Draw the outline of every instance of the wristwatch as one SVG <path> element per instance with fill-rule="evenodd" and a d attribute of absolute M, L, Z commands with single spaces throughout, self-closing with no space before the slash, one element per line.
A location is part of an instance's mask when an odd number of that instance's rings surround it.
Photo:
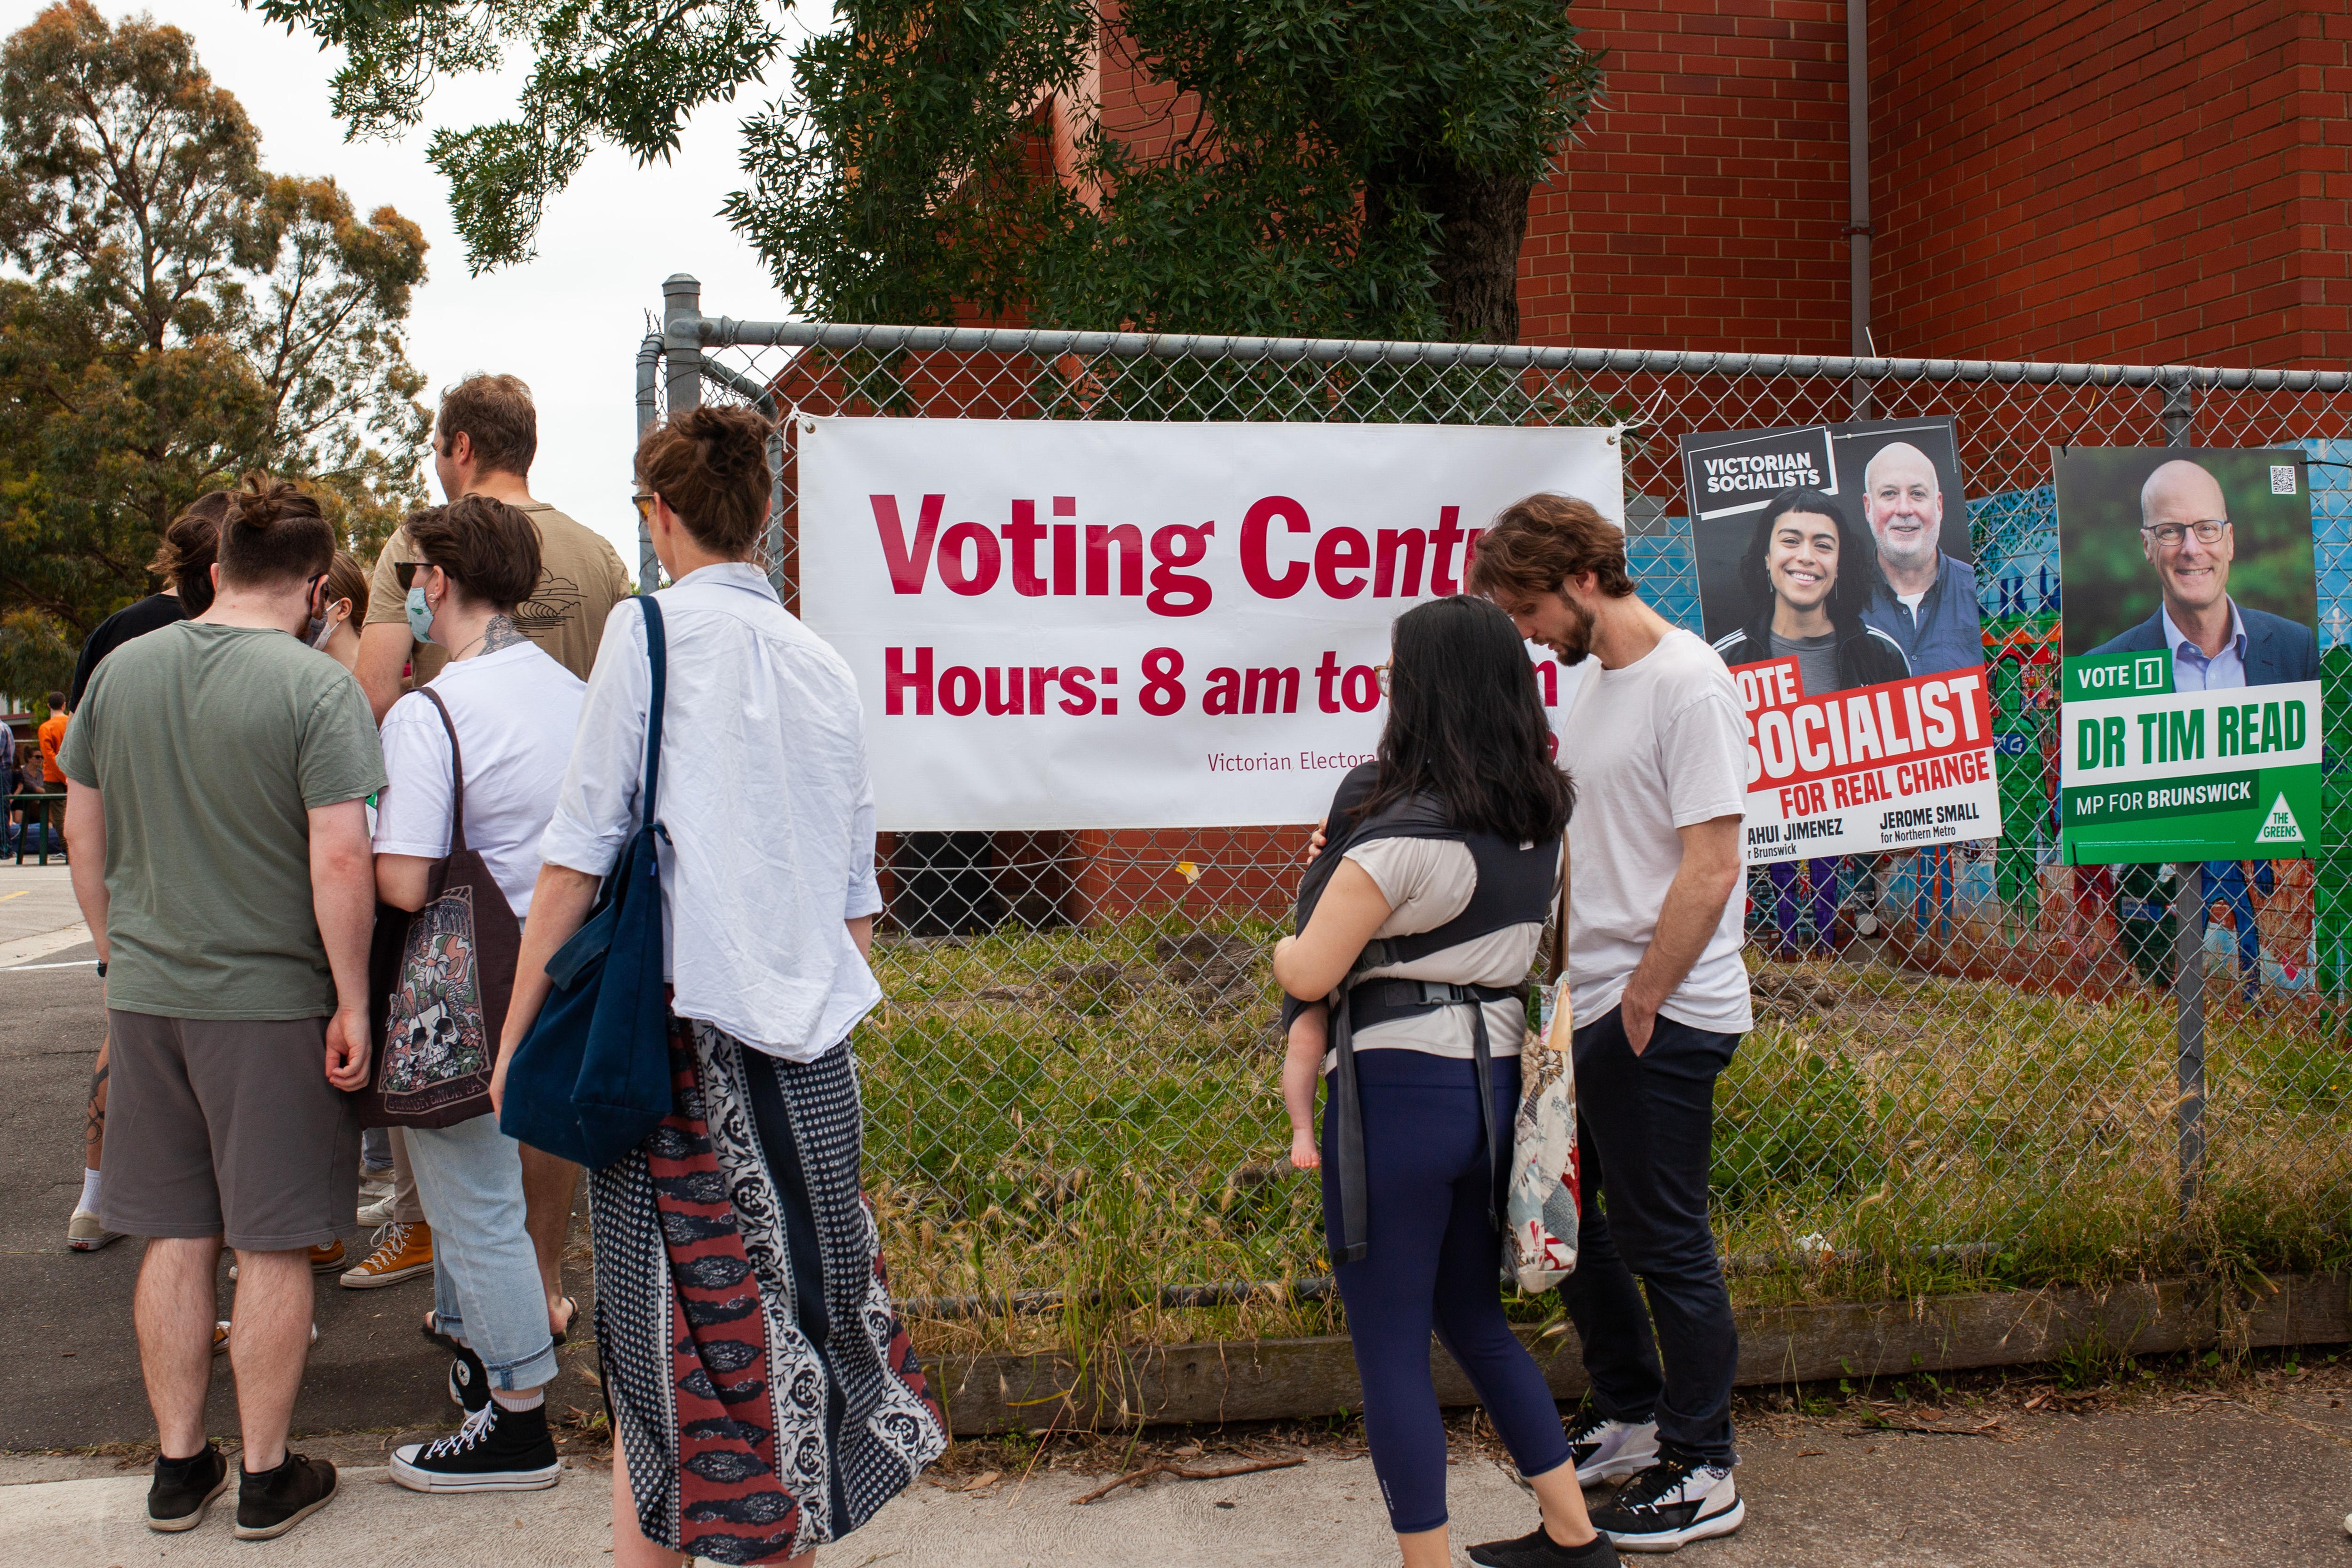
<path fill-rule="evenodd" d="M 106 976 L 108 965 L 106 961 L 101 960 L 97 963 L 95 966 L 97 975 L 101 978 Z"/>

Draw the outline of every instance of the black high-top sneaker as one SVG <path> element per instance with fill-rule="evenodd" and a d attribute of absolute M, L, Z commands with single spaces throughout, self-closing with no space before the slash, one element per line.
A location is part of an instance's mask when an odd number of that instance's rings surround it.
<path fill-rule="evenodd" d="M 337 1471 L 332 1464 L 289 1452 L 278 1468 L 258 1474 L 242 1470 L 235 1534 L 240 1540 L 274 1539 L 291 1530 L 295 1524 L 331 1501 L 337 1490 Z"/>
<path fill-rule="evenodd" d="M 1744 1521 L 1744 1504 L 1738 1495 L 1730 1467 L 1696 1458 L 1663 1445 L 1658 1460 L 1629 1479 L 1614 1497 L 1592 1511 L 1592 1523 L 1622 1551 L 1672 1552 L 1689 1542 L 1735 1532 Z"/>
<path fill-rule="evenodd" d="M 457 1433 L 431 1443 L 403 1446 L 394 1453 L 390 1468 L 394 1480 L 411 1489 L 430 1492 L 544 1489 L 557 1485 L 562 1474 L 561 1460 L 549 1430 L 544 1405 L 530 1410 L 510 1410 L 492 1402 L 470 1415 Z"/>
<path fill-rule="evenodd" d="M 489 1383 L 484 1363 L 469 1347 L 451 1342 L 456 1353 L 448 1373 L 448 1391 L 451 1400 L 471 1416 L 490 1403 Z"/>
<path fill-rule="evenodd" d="M 200 1524 L 210 1503 L 220 1496 L 231 1482 L 228 1464 L 216 1445 L 209 1442 L 197 1455 L 179 1460 L 157 1457 L 147 1502 L 150 1529 L 169 1533 L 189 1530 Z"/>

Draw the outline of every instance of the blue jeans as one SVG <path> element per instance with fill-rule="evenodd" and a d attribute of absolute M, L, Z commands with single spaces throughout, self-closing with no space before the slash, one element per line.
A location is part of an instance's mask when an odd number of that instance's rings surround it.
<path fill-rule="evenodd" d="M 547 1299 L 525 1221 L 526 1212 L 518 1142 L 499 1131 L 497 1116 L 486 1114 L 443 1129 L 406 1128 L 405 1145 L 436 1248 L 436 1313 L 443 1332 L 467 1344 L 484 1363 L 492 1390 L 508 1392 L 541 1387 L 559 1371 L 549 1326 Z"/>
<path fill-rule="evenodd" d="M 1835 923 L 1842 862 L 1836 856 L 1805 861 L 1811 889 L 1810 902 L 1813 926 L 1812 951 L 1824 955 L 1835 951 Z M 1801 906 L 1798 886 L 1799 862 L 1778 861 L 1768 864 L 1767 879 L 1772 893 L 1773 913 L 1780 951 L 1784 954 L 1794 952 Z"/>
<path fill-rule="evenodd" d="M 2252 897 L 2256 890 L 2269 894 L 2274 884 L 2268 863 L 2263 864 L 2251 884 L 2242 863 L 2231 861 L 2207 862 L 2200 868 L 2200 891 L 2205 910 L 2200 924 L 2210 919 L 2213 904 L 2221 903 L 2234 915 L 2238 971 L 2242 979 L 2244 998 L 2251 1002 L 2260 994 L 2260 932 Z"/>
<path fill-rule="evenodd" d="M 1661 1442 L 1706 1463 L 1736 1463 L 1729 1408 L 1738 1352 L 1737 1334 L 1708 1213 L 1714 1081 L 1730 1060 L 1740 1036 L 1702 1030 L 1659 1016 L 1645 1051 L 1636 1057 L 1627 1041 L 1620 1010 L 1613 1009 L 1574 1033 L 1582 1198 L 1578 1266 L 1559 1292 L 1579 1334 L 1595 1406 L 1605 1417 L 1636 1423 L 1655 1420 Z"/>

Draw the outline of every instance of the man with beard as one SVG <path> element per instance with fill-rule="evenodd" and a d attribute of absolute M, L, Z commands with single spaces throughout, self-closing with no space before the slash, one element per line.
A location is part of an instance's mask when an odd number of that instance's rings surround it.
<path fill-rule="evenodd" d="M 1562 763 L 1579 787 L 1570 830 L 1569 965 L 1584 1199 L 1579 1264 L 1560 1292 L 1578 1330 L 1594 1395 L 1569 1435 L 1580 1482 L 1632 1478 L 1592 1520 L 1623 1550 L 1665 1550 L 1740 1527 L 1729 1405 L 1738 1341 L 1707 1212 L 1714 1085 L 1753 1018 L 1741 948 L 1742 822 L 1748 778 L 1744 709 L 1727 667 L 1704 640 L 1664 621 L 1634 593 L 1621 531 L 1583 500 L 1540 493 L 1507 507 L 1480 539 L 1468 586 L 1510 613 L 1520 634 L 1586 670 Z"/>
<path fill-rule="evenodd" d="M 1938 549 L 1944 501 L 1933 460 L 1915 446 L 1896 440 L 1880 448 L 1864 468 L 1864 514 L 1878 550 L 1878 563 L 1885 581 L 1863 613 L 1864 621 L 1891 637 L 1906 653 L 1912 676 L 1922 676 L 1978 667 L 1984 661 L 1973 567 Z"/>

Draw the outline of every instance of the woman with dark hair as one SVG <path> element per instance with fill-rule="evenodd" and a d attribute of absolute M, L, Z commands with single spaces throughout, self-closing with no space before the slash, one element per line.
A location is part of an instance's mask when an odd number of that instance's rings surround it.
<path fill-rule="evenodd" d="M 1514 1568 L 1615 1563 L 1615 1551 L 1591 1525 L 1558 1411 L 1543 1376 L 1506 1321 L 1500 1299 L 1503 1208 L 1526 1024 L 1526 981 L 1559 885 L 1563 831 L 1574 800 L 1570 782 L 1550 760 L 1552 739 L 1524 646 L 1507 616 L 1486 600 L 1460 595 L 1416 606 L 1396 621 L 1386 681 L 1391 709 L 1375 758 L 1343 780 L 1328 817 L 1331 842 L 1301 883 L 1298 933 L 1276 945 L 1273 971 L 1286 994 L 1289 1047 L 1282 1079 L 1296 1166 L 1322 1169 L 1326 1228 L 1362 1384 L 1367 1438 L 1406 1568 L 1447 1564 L 1446 1446 L 1427 1353 L 1433 1329 L 1462 1367 L 1541 1506 L 1541 1523 L 1528 1537 L 1472 1547 L 1472 1561 Z M 1319 1148 L 1311 1123 L 1317 1075 L 1328 1081 Z"/>
<path fill-rule="evenodd" d="M 752 556 L 770 508 L 769 422 L 742 406 L 687 410 L 647 431 L 636 453 L 641 511 L 670 585 L 653 599 L 623 599 L 607 619 L 525 928 L 493 1094 L 551 990 L 544 964 L 583 923 L 600 884 L 638 831 L 653 689 L 647 626 L 658 623 L 667 658 L 656 783 L 674 1111 L 644 1143 L 591 1175 L 598 1358 L 614 1429 L 614 1568 L 669 1568 L 692 1554 L 728 1563 L 804 1563 L 816 1547 L 855 1531 L 946 1448 L 943 1424 L 889 1298 L 860 1177 L 862 1112 L 848 1036 L 882 995 L 866 961 L 879 897 L 873 802 L 857 690 L 847 663 L 786 610 Z"/>
<path fill-rule="evenodd" d="M 93 629 L 81 648 L 71 682 L 67 710 L 76 709 L 97 665 L 119 646 L 146 633 L 204 614 L 215 597 L 211 569 L 216 554 L 220 527 L 233 500 L 232 491 L 214 490 L 194 500 L 167 527 L 147 571 L 163 581 L 159 592 L 111 614 Z"/>
<path fill-rule="evenodd" d="M 1908 660 L 1895 639 L 1864 623 L 1861 614 L 1879 583 L 1875 548 L 1866 531 L 1856 529 L 1837 500 L 1815 489 L 1799 488 L 1778 494 L 1759 519 L 1739 568 L 1741 584 L 1755 612 L 1751 624 L 1713 644 L 1730 668 L 1790 658 L 1797 659 L 1802 693 L 1808 697 L 1905 679 L 1910 674 Z"/>

